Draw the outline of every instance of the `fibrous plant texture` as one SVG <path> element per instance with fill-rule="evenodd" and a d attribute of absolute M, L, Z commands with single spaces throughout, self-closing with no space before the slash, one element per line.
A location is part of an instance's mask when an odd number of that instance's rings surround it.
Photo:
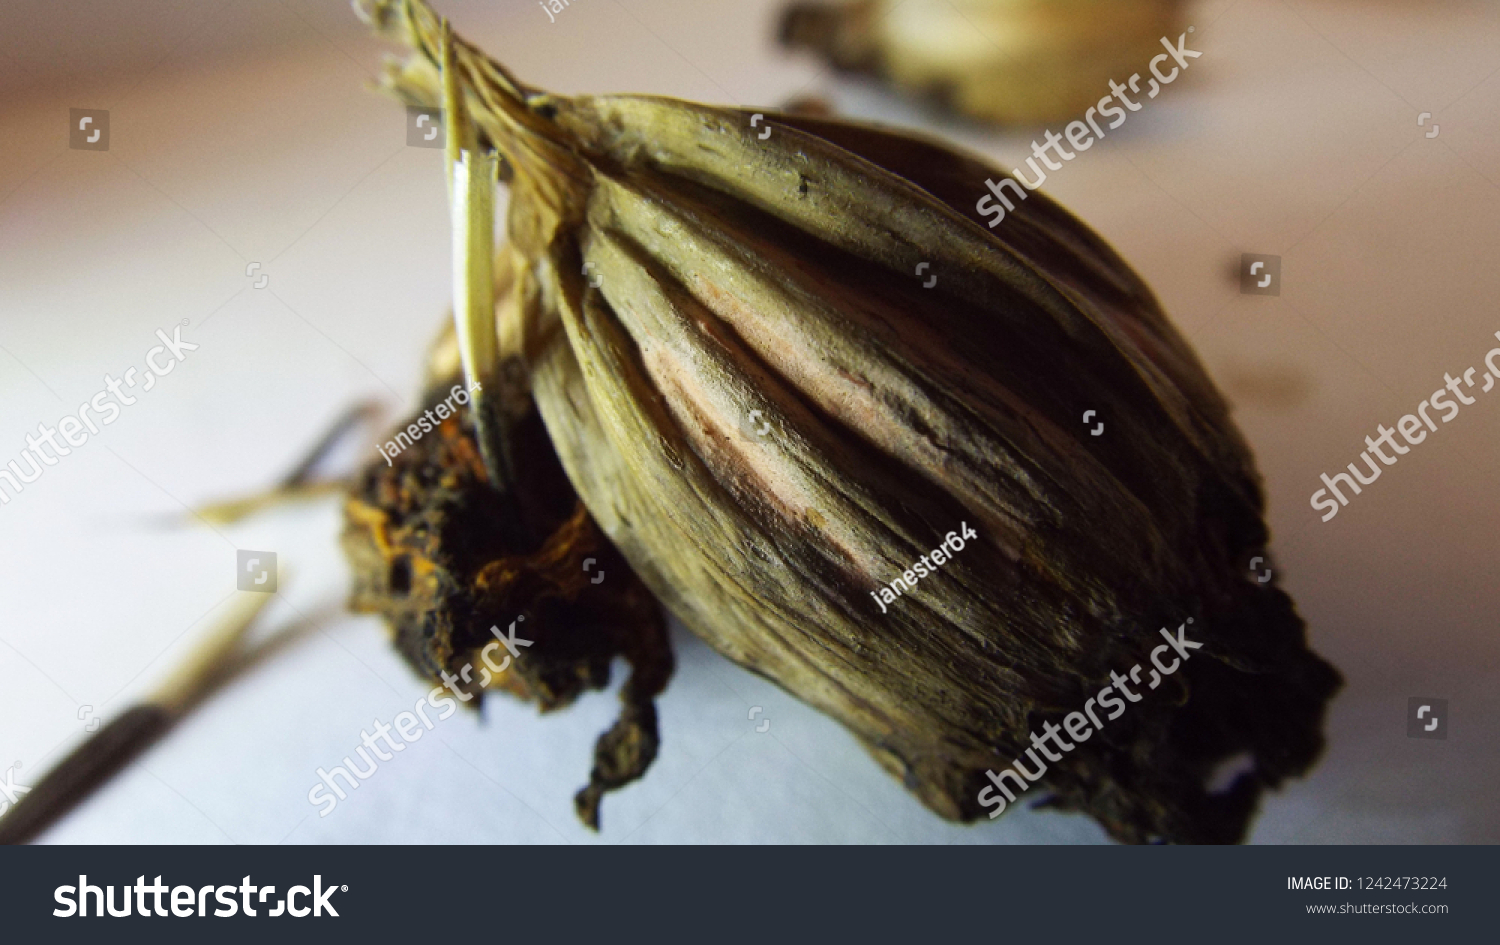
<path fill-rule="evenodd" d="M 366 4 L 368 18 L 414 51 L 387 73 L 386 85 L 409 103 L 444 106 L 477 152 L 495 148 L 509 193 L 508 246 L 497 255 L 496 359 L 536 406 L 545 435 L 590 519 L 659 602 L 721 653 L 840 721 L 930 809 L 956 821 L 980 818 L 986 778 L 1030 747 L 1029 733 L 1061 720 L 1161 642 L 1157 629 L 1192 620 L 1201 650 L 1147 699 L 1047 767 L 1034 792 L 1059 808 L 1088 812 L 1121 841 L 1223 842 L 1242 838 L 1261 792 L 1306 771 L 1322 749 L 1321 721 L 1339 675 L 1307 648 L 1303 624 L 1286 594 L 1248 568 L 1269 542 L 1258 473 L 1224 401 L 1145 285 L 1097 235 L 1038 192 L 991 230 L 974 203 L 1004 172 L 933 140 L 861 123 L 723 108 L 646 96 L 559 96 L 528 88 L 415 1 Z M 977 536 L 891 602 L 870 595 L 903 576 L 962 524 Z M 461 514 L 429 556 L 493 526 Z M 1250 766 L 1219 793 L 1206 786 L 1222 761 L 1245 754 Z M 491 617 L 451 632 L 482 638 Z"/>

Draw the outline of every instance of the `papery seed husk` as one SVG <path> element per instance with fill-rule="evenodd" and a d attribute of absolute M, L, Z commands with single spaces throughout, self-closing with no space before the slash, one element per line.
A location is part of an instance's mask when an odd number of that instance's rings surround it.
<path fill-rule="evenodd" d="M 976 819 L 986 778 L 1029 747 L 1028 733 L 1075 710 L 1158 643 L 1156 629 L 1193 619 L 1204 648 L 1161 688 L 1050 767 L 1035 795 L 1094 816 L 1119 840 L 1230 841 L 1242 838 L 1260 792 L 1308 769 L 1322 748 L 1321 719 L 1339 675 L 1307 648 L 1302 622 L 1282 590 L 1253 580 L 1247 563 L 1267 546 L 1260 486 L 1250 453 L 1208 376 L 1142 282 L 1095 234 L 1038 192 L 990 230 L 972 205 L 1004 172 L 935 141 L 859 123 L 751 112 L 641 96 L 559 97 L 531 91 L 460 42 L 469 109 L 513 169 L 506 254 L 517 289 L 513 318 L 538 407 L 569 478 L 593 517 L 663 604 L 716 649 L 841 721 L 928 806 L 949 819 Z M 869 596 L 967 522 L 979 538 L 881 614 Z M 420 98 L 438 23 L 421 4 L 405 4 L 404 28 L 419 54 L 389 77 L 402 95 Z M 1204 787 L 1218 762 L 1245 751 L 1255 769 L 1215 796 Z M 1107 426 L 1098 437 L 1080 419 L 1091 409 Z M 751 414 L 771 428 L 765 437 L 745 430 Z M 939 280 L 930 288 L 914 274 L 920 262 Z"/>

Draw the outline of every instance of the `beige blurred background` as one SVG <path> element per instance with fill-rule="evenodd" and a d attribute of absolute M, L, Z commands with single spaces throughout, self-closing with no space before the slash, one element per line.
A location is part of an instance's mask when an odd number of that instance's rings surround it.
<path fill-rule="evenodd" d="M 6 1 L 0 8 L 0 465 L 18 456 L 38 422 L 53 424 L 145 356 L 159 327 L 201 346 L 110 426 L 0 508 L 0 769 L 18 762 L 27 784 L 83 737 L 90 718 L 114 714 L 157 683 L 234 597 L 235 549 L 275 550 L 283 580 L 269 623 L 319 615 L 318 630 L 227 690 L 45 838 L 55 842 L 1104 842 L 1086 817 L 1022 811 L 970 828 L 940 822 L 882 773 L 843 730 L 674 629 L 680 668 L 661 704 L 663 750 L 645 780 L 605 800 L 603 834 L 591 836 L 573 818 L 571 794 L 586 781 L 593 741 L 615 716 L 614 688 L 545 720 L 528 707 L 494 699 L 483 722 L 460 715 L 388 763 L 326 819 L 306 800 L 318 767 L 338 764 L 375 717 L 388 722 L 428 689 L 394 656 L 377 621 L 336 612 L 347 587 L 334 501 L 288 508 L 230 529 L 160 528 L 161 516 L 271 482 L 350 401 L 367 396 L 410 407 L 424 347 L 444 309 L 450 269 L 441 151 L 406 146 L 403 109 L 364 88 L 387 47 L 369 37 L 343 0 Z M 1467 407 L 1325 525 L 1307 503 L 1320 477 L 1356 460 L 1379 422 L 1390 425 L 1500 342 L 1500 4 L 1451 0 L 1215 0 L 1190 6 L 1192 69 L 1106 140 L 1052 174 L 1044 187 L 1109 239 L 1152 285 L 1232 400 L 1267 481 L 1276 568 L 1308 621 L 1312 643 L 1348 680 L 1330 713 L 1328 754 L 1309 778 L 1267 798 L 1254 842 L 1494 842 L 1500 839 L 1498 721 L 1500 392 Z M 928 127 L 1014 167 L 1042 129 L 998 132 L 950 121 L 774 48 L 771 0 L 576 0 L 552 22 L 533 0 L 448 0 L 437 8 L 526 81 L 561 92 L 639 91 L 735 105 L 774 105 L 794 94 L 824 94 L 847 114 Z M 1242 252 L 1282 256 L 1281 296 L 1241 295 L 1234 272 Z M 108 152 L 68 148 L 69 109 L 109 110 Z M 1449 700 L 1447 740 L 1407 737 L 1410 696 Z M 375 458 L 367 442 L 345 460 Z"/>

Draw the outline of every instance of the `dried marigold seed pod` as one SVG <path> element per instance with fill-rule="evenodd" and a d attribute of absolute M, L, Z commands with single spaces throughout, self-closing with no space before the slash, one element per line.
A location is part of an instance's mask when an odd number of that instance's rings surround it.
<path fill-rule="evenodd" d="M 786 9 L 780 25 L 781 42 L 789 47 L 812 49 L 840 70 L 876 74 L 906 93 L 935 97 L 953 110 L 976 119 L 1005 123 L 1040 123 L 1079 117 L 1105 93 L 1111 79 L 1125 81 L 1161 51 L 1159 38 L 1178 35 L 1179 0 L 845 0 L 841 2 L 796 2 Z"/>
<path fill-rule="evenodd" d="M 498 262 L 516 289 L 500 317 L 568 478 L 597 523 L 658 599 L 716 649 L 842 722 L 932 810 L 961 821 L 989 814 L 979 796 L 1045 726 L 1056 725 L 1161 643 L 1157 630 L 1193 620 L 1199 649 L 1147 699 L 1037 772 L 1036 797 L 1093 815 L 1119 840 L 1232 841 L 1242 837 L 1261 791 L 1307 770 L 1322 748 L 1321 719 L 1339 675 L 1311 651 L 1289 597 L 1249 573 L 1249 558 L 1267 555 L 1263 500 L 1250 454 L 1212 383 L 1141 281 L 1096 235 L 1038 192 L 991 230 L 974 205 L 1001 170 L 930 140 L 851 122 L 744 111 L 641 96 L 560 97 L 532 90 L 458 39 L 420 2 L 374 4 L 369 14 L 416 50 L 387 80 L 407 100 L 428 101 L 445 80 L 449 109 L 466 112 L 509 169 L 509 248 Z M 1251 766 L 1219 794 L 1207 787 L 1220 764 L 1243 753 Z"/>

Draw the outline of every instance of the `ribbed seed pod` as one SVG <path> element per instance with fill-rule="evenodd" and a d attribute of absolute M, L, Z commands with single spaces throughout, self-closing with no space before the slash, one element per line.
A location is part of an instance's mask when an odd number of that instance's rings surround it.
<path fill-rule="evenodd" d="M 1045 769 L 1037 796 L 1093 815 L 1122 840 L 1224 841 L 1241 837 L 1261 790 L 1306 770 L 1321 749 L 1321 716 L 1339 676 L 1308 649 L 1290 599 L 1247 569 L 1268 541 L 1254 462 L 1213 385 L 1142 283 L 1098 237 L 1036 192 L 992 231 L 973 207 L 1000 170 L 932 141 L 856 123 L 742 111 L 641 96 L 560 97 L 527 89 L 479 52 L 454 39 L 452 58 L 468 113 L 505 158 L 511 192 L 507 266 L 517 299 L 500 317 L 529 370 L 533 395 L 568 477 L 596 521 L 659 599 L 716 649 L 841 721 L 930 808 L 950 819 L 979 817 L 986 776 L 1029 748 L 1028 733 L 1073 712 L 1190 616 L 1202 646 L 1164 686 Z M 421 2 L 375 4 L 368 15 L 417 50 L 388 80 L 405 99 L 433 102 L 444 27 Z M 973 536 L 894 598 L 875 595 L 953 534 Z M 1205 787 L 1218 764 L 1243 751 L 1255 764 L 1224 793 Z"/>
<path fill-rule="evenodd" d="M 1180 0 L 843 0 L 839 2 L 797 2 L 788 7 L 781 22 L 781 39 L 785 46 L 815 50 L 838 69 L 876 74 L 904 92 L 935 97 L 954 110 L 976 119 L 1005 123 L 1038 123 L 1079 117 L 1106 92 L 1110 79 L 1125 80 L 1161 51 L 1159 38 L 1178 35 Z"/>

